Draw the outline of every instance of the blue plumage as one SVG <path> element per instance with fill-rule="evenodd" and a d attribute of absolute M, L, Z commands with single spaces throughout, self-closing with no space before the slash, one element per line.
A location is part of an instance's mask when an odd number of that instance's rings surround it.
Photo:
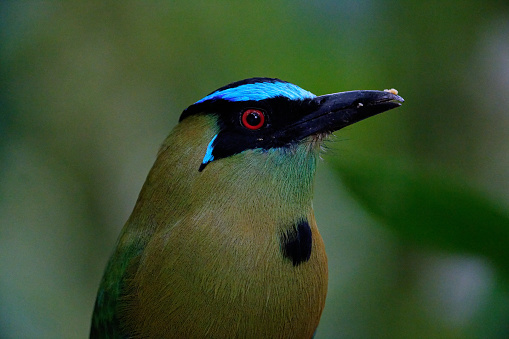
<path fill-rule="evenodd" d="M 200 167 L 200 172 L 205 166 L 205 165 L 214 160 L 214 157 L 212 153 L 214 148 L 213 144 L 218 135 L 216 134 L 209 143 L 207 147 L 206 153 L 202 161 L 202 163 Z"/>
<path fill-rule="evenodd" d="M 195 103 L 196 104 L 211 100 L 216 100 L 221 99 L 234 102 L 243 101 L 258 101 L 278 97 L 285 97 L 291 100 L 297 100 L 310 99 L 316 97 L 314 94 L 288 82 L 279 81 L 275 81 L 271 79 L 272 81 L 259 82 L 243 84 L 236 87 L 232 87 L 224 89 L 220 89 L 208 95 Z"/>
<path fill-rule="evenodd" d="M 298 102 L 303 100 L 316 98 L 316 95 L 294 84 L 274 78 L 250 78 L 227 85 L 216 90 L 195 103 L 186 109 L 181 116 L 180 120 L 190 115 L 203 111 L 204 107 L 212 107 L 208 105 L 224 104 L 224 101 L 232 103 L 240 103 L 252 101 L 260 101 L 279 98 L 283 100 L 287 99 L 294 102 Z M 200 173 L 205 168 L 207 164 L 215 160 L 217 153 L 216 149 L 217 140 L 221 139 L 223 144 L 221 156 L 236 154 L 242 152 L 244 148 L 239 150 L 233 151 L 234 146 L 228 139 L 226 134 L 221 132 L 214 136 L 207 146 L 206 152 L 199 168 Z M 260 143 L 264 141 L 263 134 L 262 130 L 255 139 Z M 245 149 L 264 148 L 262 144 L 251 147 L 246 147 Z M 222 108 L 225 112 L 229 111 Z M 221 137 L 216 140 L 219 135 Z"/>

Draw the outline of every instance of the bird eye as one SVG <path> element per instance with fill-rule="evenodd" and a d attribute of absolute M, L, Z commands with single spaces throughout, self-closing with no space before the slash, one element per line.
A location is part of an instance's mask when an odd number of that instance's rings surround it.
<path fill-rule="evenodd" d="M 254 109 L 249 109 L 245 111 L 244 111 L 241 118 L 242 124 L 247 128 L 251 130 L 255 130 L 259 129 L 264 126 L 265 121 L 265 117 L 262 111 Z"/>

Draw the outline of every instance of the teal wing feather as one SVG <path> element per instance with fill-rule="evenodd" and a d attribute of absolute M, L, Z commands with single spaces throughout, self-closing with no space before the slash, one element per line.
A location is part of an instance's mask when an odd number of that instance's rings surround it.
<path fill-rule="evenodd" d="M 119 306 L 121 300 L 128 292 L 128 287 L 126 282 L 131 280 L 137 269 L 142 248 L 139 244 L 132 244 L 123 248 L 119 248 L 110 259 L 107 266 L 100 286 L 98 292 L 94 308 L 90 333 L 90 338 L 93 339 L 99 338 L 103 339 L 118 338 L 127 338 L 132 336 L 128 333 L 125 333 L 120 321 Z"/>

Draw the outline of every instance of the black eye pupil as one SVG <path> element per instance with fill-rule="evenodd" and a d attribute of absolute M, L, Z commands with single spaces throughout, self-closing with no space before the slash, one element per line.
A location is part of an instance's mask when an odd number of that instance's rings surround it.
<path fill-rule="evenodd" d="M 250 125 L 252 126 L 256 126 L 260 123 L 261 119 L 259 113 L 253 112 L 249 114 L 248 114 L 246 118 L 246 122 Z"/>

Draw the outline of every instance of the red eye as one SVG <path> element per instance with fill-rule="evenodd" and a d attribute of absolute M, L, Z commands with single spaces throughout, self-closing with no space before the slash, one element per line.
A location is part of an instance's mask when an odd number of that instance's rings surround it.
<path fill-rule="evenodd" d="M 253 109 L 249 109 L 243 112 L 241 120 L 243 125 L 247 128 L 252 130 L 256 130 L 261 128 L 264 125 L 265 121 L 265 117 L 263 113 L 259 110 Z"/>

